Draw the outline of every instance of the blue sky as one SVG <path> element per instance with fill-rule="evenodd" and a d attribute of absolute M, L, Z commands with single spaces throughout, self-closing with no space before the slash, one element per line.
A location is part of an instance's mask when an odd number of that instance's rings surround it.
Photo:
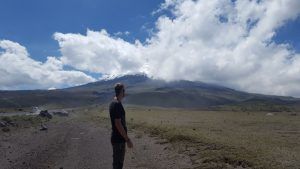
<path fill-rule="evenodd" d="M 287 43 L 291 45 L 293 49 L 297 51 L 298 52 L 300 52 L 300 19 L 299 17 L 294 21 L 287 22 L 287 24 L 282 27 L 281 28 L 277 30 L 277 34 L 274 38 L 275 42 L 278 43 Z"/>
<path fill-rule="evenodd" d="M 46 61 L 46 56 L 59 55 L 59 47 L 56 41 L 52 37 L 53 33 L 57 32 L 70 33 L 85 33 L 87 29 L 97 30 L 104 29 L 111 33 L 130 31 L 129 36 L 123 36 L 123 38 L 129 41 L 133 41 L 136 39 L 143 41 L 148 37 L 148 32 L 144 27 L 149 29 L 154 28 L 154 24 L 157 18 L 156 14 L 155 16 L 150 14 L 159 7 L 163 0 L 128 0 L 124 1 L 116 0 L 52 0 L 45 1 L 35 0 L 28 0 L 24 1 L 16 0 L 1 0 L 0 11 L 0 18 L 1 22 L 0 31 L 0 39 L 8 39 L 20 43 L 27 48 L 32 58 L 42 61 Z M 281 28 L 277 30 L 277 35 L 273 38 L 278 44 L 283 42 L 291 44 L 295 50 L 300 51 L 300 18 L 295 21 L 290 22 Z"/>
<path fill-rule="evenodd" d="M 123 38 L 129 41 L 133 41 L 138 38 L 143 42 L 148 35 L 146 28 L 152 29 L 156 18 L 157 17 L 151 15 L 152 11 L 158 8 L 163 1 L 159 0 L 144 1 L 138 0 L 128 0 L 124 1 L 116 0 L 48 0 L 44 1 L 36 0 L 28 0 L 24 1 L 16 0 L 0 0 L 0 18 L 1 22 L 0 31 L 0 39 L 8 39 L 19 43 L 26 47 L 32 58 L 42 61 L 46 61 L 46 56 L 55 56 L 60 55 L 58 43 L 53 38 L 53 34 L 56 32 L 69 33 L 85 33 L 87 29 L 96 30 L 106 29 L 110 34 L 128 31 L 131 33 L 127 36 L 123 36 Z"/>
<path fill-rule="evenodd" d="M 145 73 L 151 77 L 168 80 L 196 80 L 221 85 L 239 90 L 258 93 L 295 96 L 300 97 L 300 33 L 300 1 L 296 0 L 255 1 L 245 0 L 203 0 L 199 1 L 189 0 L 128 0 L 124 1 L 116 0 L 0 0 L 0 90 L 38 89 L 59 88 L 83 84 L 114 76 L 138 73 Z"/>

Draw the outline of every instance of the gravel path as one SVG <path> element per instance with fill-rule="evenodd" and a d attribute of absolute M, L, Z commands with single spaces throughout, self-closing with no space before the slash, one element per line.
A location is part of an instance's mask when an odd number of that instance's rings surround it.
<path fill-rule="evenodd" d="M 39 126 L 30 128 L 20 129 L 5 133 L 0 130 L 0 159 L 1 169 L 48 169 L 46 168 L 57 169 L 110 169 L 112 161 L 112 148 L 109 141 L 110 135 L 110 130 L 104 125 L 98 125 L 94 123 L 72 119 L 72 117 L 61 117 L 60 121 L 51 121 L 47 123 L 48 131 L 40 131 Z M 157 138 L 152 138 L 140 131 L 131 131 L 129 134 L 134 143 L 134 148 L 126 150 L 124 169 L 160 169 L 192 168 L 189 157 L 178 153 L 173 149 L 171 145 Z"/>

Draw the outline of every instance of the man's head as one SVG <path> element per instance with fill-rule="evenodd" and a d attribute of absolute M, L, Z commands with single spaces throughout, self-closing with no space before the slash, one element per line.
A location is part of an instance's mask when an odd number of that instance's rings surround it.
<path fill-rule="evenodd" d="M 121 83 L 116 83 L 115 86 L 115 96 L 119 98 L 121 98 L 125 97 L 125 92 L 124 85 Z"/>

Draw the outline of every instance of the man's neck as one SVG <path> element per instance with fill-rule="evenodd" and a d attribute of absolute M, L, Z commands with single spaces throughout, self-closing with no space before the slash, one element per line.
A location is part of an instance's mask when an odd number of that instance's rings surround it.
<path fill-rule="evenodd" d="M 122 101 L 122 97 L 116 97 L 115 95 L 114 99 L 119 101 L 120 103 Z"/>

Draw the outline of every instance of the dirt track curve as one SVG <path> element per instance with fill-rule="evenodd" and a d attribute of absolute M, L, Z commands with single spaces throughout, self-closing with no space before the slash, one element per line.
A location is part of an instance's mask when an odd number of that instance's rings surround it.
<path fill-rule="evenodd" d="M 112 149 L 109 140 L 110 134 L 110 130 L 107 126 L 95 124 L 94 122 L 76 120 L 72 117 L 62 117 L 58 120 L 54 121 L 50 121 L 46 123 L 48 131 L 40 131 L 39 126 L 22 129 L 4 133 L 0 131 L 0 159 L 1 169 L 89 169 L 110 169 L 112 165 Z M 190 160 L 187 156 L 180 154 L 173 150 L 171 144 L 159 144 L 159 139 L 150 137 L 140 132 L 137 134 L 135 130 L 129 133 L 134 143 L 134 149 L 127 149 L 124 167 L 126 169 L 151 169 L 168 168 L 177 169 L 192 168 Z"/>

